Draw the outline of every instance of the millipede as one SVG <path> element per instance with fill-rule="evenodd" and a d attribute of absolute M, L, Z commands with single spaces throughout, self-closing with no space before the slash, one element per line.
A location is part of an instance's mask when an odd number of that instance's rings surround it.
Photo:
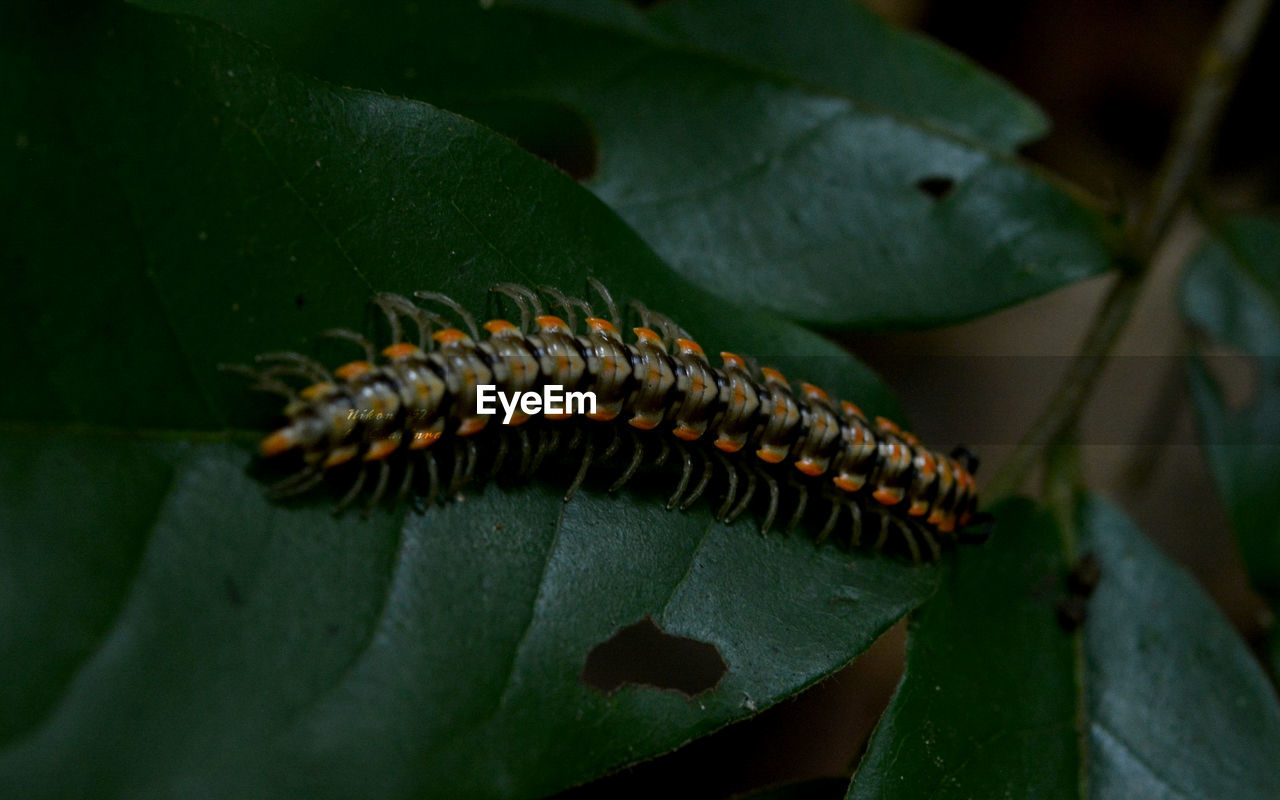
<path fill-rule="evenodd" d="M 591 303 L 553 288 L 501 283 L 490 289 L 514 304 L 520 323 L 498 318 L 478 326 L 470 313 L 447 295 L 422 290 L 413 296 L 440 310 L 434 311 L 398 294 L 378 293 L 372 301 L 386 318 L 392 343 L 378 351 L 371 339 L 348 329 L 333 329 L 320 334 L 362 349 L 362 357 L 331 370 L 312 357 L 290 351 L 263 353 L 254 366 L 223 366 L 250 377 L 254 389 L 285 396 L 284 424 L 261 441 L 260 452 L 269 459 L 294 454 L 301 467 L 268 490 L 275 498 L 305 493 L 339 470 L 353 470 L 352 483 L 334 509 L 339 513 L 368 490 L 367 512 L 386 499 L 396 474 L 396 500 L 425 487 L 423 508 L 456 494 L 470 482 L 494 479 L 506 469 L 527 478 L 552 454 L 581 459 L 563 499 L 571 500 L 593 468 L 621 455 L 622 471 L 607 489 L 616 493 L 646 464 L 655 468 L 673 460 L 681 472 L 666 507 L 686 509 L 705 495 L 714 475 L 721 475 L 724 495 L 714 516 L 732 523 L 755 502 L 764 509 L 760 530 L 768 533 L 787 498 L 790 530 L 811 512 L 820 519 L 819 542 L 846 522 L 853 547 L 871 538 L 879 551 L 894 531 L 914 560 L 921 560 L 921 541 L 935 560 L 943 546 L 986 517 L 977 513 L 976 458 L 962 447 L 946 455 L 924 447 L 918 438 L 884 417 L 869 418 L 853 402 L 836 400 L 818 386 L 801 382 L 797 391 L 779 371 L 721 351 L 721 367 L 713 367 L 701 346 L 671 319 L 632 301 L 634 341 L 624 341 L 619 307 L 603 284 L 589 280 L 608 316 L 597 315 Z M 481 385 L 513 397 L 549 387 L 595 395 L 595 408 L 581 413 L 512 413 L 507 420 L 480 412 L 476 398 Z"/>

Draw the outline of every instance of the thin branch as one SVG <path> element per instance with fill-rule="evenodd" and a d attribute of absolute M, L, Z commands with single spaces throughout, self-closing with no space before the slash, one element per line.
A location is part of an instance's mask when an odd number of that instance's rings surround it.
<path fill-rule="evenodd" d="M 1093 321 L 1080 350 L 1066 376 L 1031 429 L 988 486 L 988 496 L 999 497 L 1015 491 L 1047 446 L 1063 439 L 1075 429 L 1082 409 L 1105 363 L 1133 309 L 1160 245 L 1194 178 L 1207 166 L 1214 138 L 1239 75 L 1269 9 L 1271 0 L 1235 0 L 1226 8 L 1201 57 L 1199 68 L 1142 214 L 1127 228 L 1125 249 L 1116 256 L 1120 274 Z"/>

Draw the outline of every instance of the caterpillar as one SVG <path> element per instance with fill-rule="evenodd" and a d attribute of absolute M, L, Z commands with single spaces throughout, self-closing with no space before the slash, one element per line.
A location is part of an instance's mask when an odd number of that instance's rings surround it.
<path fill-rule="evenodd" d="M 372 300 L 387 318 L 392 343 L 377 354 L 373 342 L 355 331 L 334 328 L 321 334 L 359 346 L 364 357 L 332 369 L 298 352 L 268 352 L 256 358 L 260 367 L 228 366 L 252 378 L 252 388 L 285 396 L 285 424 L 261 441 L 261 454 L 268 458 L 299 453 L 302 468 L 270 489 L 277 498 L 306 492 L 342 465 L 355 465 L 355 480 L 334 511 L 352 504 L 376 471 L 369 509 L 385 498 L 395 463 L 401 471 L 396 498 L 405 498 L 421 470 L 427 472 L 427 507 L 436 501 L 443 482 L 436 453 L 453 444 L 448 496 L 478 477 L 483 452 L 491 479 L 516 452 L 519 475 L 528 476 L 552 452 L 576 453 L 581 459 L 564 500 L 578 491 L 593 465 L 608 460 L 628 441 L 631 454 L 610 492 L 625 486 L 656 448 L 655 466 L 677 453 L 682 473 L 667 508 L 688 508 L 704 494 L 714 472 L 724 472 L 727 487 L 716 517 L 730 523 L 745 511 L 762 484 L 769 495 L 761 529 L 767 533 L 777 516 L 783 484 L 796 492 L 788 529 L 804 516 L 813 493 L 829 503 L 818 540 L 827 538 L 847 510 L 854 546 L 874 518 L 879 550 L 894 530 L 918 562 L 921 540 L 936 560 L 944 543 L 977 520 L 976 459 L 961 447 L 947 456 L 924 447 L 918 438 L 885 418 L 870 419 L 850 401 L 835 401 L 820 387 L 801 382 L 798 393 L 775 368 L 753 369 L 744 357 L 720 352 L 722 366 L 714 368 L 701 347 L 671 319 L 632 302 L 640 321 L 629 344 L 622 339 L 619 309 L 603 284 L 590 280 L 609 313 L 599 317 L 588 302 L 550 288 L 504 283 L 491 288 L 515 303 L 521 323 L 496 318 L 485 323 L 483 340 L 472 315 L 445 294 L 423 291 L 414 296 L 454 312 L 462 327 L 398 294 L 379 293 Z M 585 413 L 510 407 L 506 422 L 481 412 L 478 396 L 483 385 L 510 396 L 550 386 L 593 394 L 597 405 Z M 544 314 L 543 297 L 564 315 Z M 407 341 L 408 321 L 416 327 L 416 343 Z M 289 378 L 308 380 L 305 388 L 295 389 Z"/>

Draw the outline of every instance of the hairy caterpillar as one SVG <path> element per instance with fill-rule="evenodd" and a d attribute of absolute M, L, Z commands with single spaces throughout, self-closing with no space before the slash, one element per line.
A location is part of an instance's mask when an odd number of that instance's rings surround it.
<path fill-rule="evenodd" d="M 255 388 L 287 396 L 286 424 L 261 441 L 264 457 L 299 452 L 303 468 L 272 488 L 277 497 L 305 492 L 342 464 L 359 464 L 354 482 L 337 508 L 350 505 L 376 471 L 370 508 L 386 496 L 394 463 L 402 470 L 396 497 L 405 496 L 425 469 L 430 505 L 442 486 L 437 452 L 452 449 L 449 495 L 477 476 L 483 451 L 491 478 L 516 455 L 519 475 L 528 475 L 552 452 L 579 453 L 581 461 L 565 499 L 579 488 L 593 465 L 611 458 L 625 442 L 632 448 L 622 473 L 609 490 L 621 489 L 655 450 L 654 465 L 678 453 L 682 474 L 667 507 L 686 508 L 704 494 L 714 472 L 723 472 L 728 489 L 716 517 L 730 522 L 746 510 L 762 484 L 769 495 L 761 530 L 768 531 L 779 509 L 780 484 L 797 490 L 790 527 L 804 516 L 811 493 L 830 503 L 818 539 L 825 538 L 848 511 L 852 541 L 859 543 L 867 516 L 877 521 L 877 549 L 895 529 L 916 560 L 923 540 L 932 555 L 977 517 L 976 459 L 961 448 L 948 456 L 925 448 L 917 438 L 883 417 L 870 421 L 854 403 L 833 401 L 821 388 L 802 382 L 798 394 L 776 369 L 752 370 L 744 358 L 722 351 L 722 366 L 713 368 L 700 346 L 671 320 L 634 303 L 640 318 L 633 343 L 622 340 L 618 309 L 604 286 L 592 281 L 610 316 L 600 317 L 587 302 L 544 287 L 539 292 L 511 283 L 492 287 L 516 303 L 520 325 L 499 318 L 484 323 L 485 340 L 470 314 L 447 296 L 426 291 L 415 295 L 452 310 L 463 328 L 397 294 L 378 294 L 373 300 L 388 319 L 392 340 L 377 359 L 374 344 L 356 332 L 338 329 L 323 334 L 358 344 L 365 356 L 331 371 L 312 358 L 291 351 L 259 355 L 263 368 L 231 367 L 254 378 Z M 488 385 L 509 396 L 547 386 L 594 393 L 597 405 L 590 414 L 508 412 L 509 424 L 477 411 L 477 390 Z M 302 376 L 310 385 L 297 391 L 283 379 Z M 416 344 L 404 339 L 406 319 L 416 326 Z M 543 313 L 544 295 L 565 317 Z M 577 312 L 584 313 L 584 330 L 575 333 Z"/>

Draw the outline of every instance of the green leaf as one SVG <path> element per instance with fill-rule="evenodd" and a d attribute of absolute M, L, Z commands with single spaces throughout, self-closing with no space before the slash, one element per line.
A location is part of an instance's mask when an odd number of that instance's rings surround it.
<path fill-rule="evenodd" d="M 1055 625 L 1056 590 L 1064 570 L 1060 536 L 1051 516 L 1021 499 L 993 507 L 996 523 L 992 538 L 982 546 L 958 549 L 944 573 L 938 594 L 910 619 L 906 676 L 875 732 L 848 796 L 852 798 L 985 797 L 1073 797 L 1079 770 L 1076 675 L 1072 637 Z"/>
<path fill-rule="evenodd" d="M 1081 504 L 1081 550 L 1091 552 L 1101 561 L 1102 579 L 1090 602 L 1083 636 L 1090 796 L 1101 798 L 1165 797 L 1274 798 L 1280 795 L 1280 709 L 1275 690 L 1239 634 L 1188 574 L 1171 562 L 1113 506 L 1095 497 Z"/>
<path fill-rule="evenodd" d="M 702 0 L 661 5 L 645 15 L 613 2 L 498 5 L 487 10 L 470 0 L 426 4 L 382 3 L 355 12 L 292 2 L 268 11 L 222 4 L 210 9 L 191 0 L 149 0 L 152 6 L 203 13 L 279 47 L 289 61 L 330 80 L 422 98 L 487 123 L 570 164 L 582 165 L 594 144 L 596 167 L 587 183 L 685 277 L 735 302 L 761 303 L 795 319 L 830 328 L 926 326 L 961 320 L 1026 299 L 1108 268 L 1111 229 L 1101 215 L 1008 153 L 1013 145 L 1038 132 L 1043 123 L 1033 107 L 977 68 L 915 37 L 896 32 L 851 3 L 821 2 L 782 12 L 773 3 Z M 567 128 L 571 141 L 547 145 L 548 125 Z"/>
<path fill-rule="evenodd" d="M 1081 635 L 1065 631 L 1054 608 L 1067 597 L 1062 533 L 1053 516 L 1019 499 L 996 506 L 996 534 L 987 546 L 959 551 L 935 598 L 912 617 L 905 678 L 875 734 L 849 797 L 1209 797 L 1270 798 L 1280 793 L 1280 708 L 1273 688 L 1240 637 L 1189 576 L 1166 559 L 1119 511 L 1100 499 L 1087 498 L 1077 511 L 1080 553 L 1091 553 L 1101 565 L 1101 579 L 1088 601 Z"/>
<path fill-rule="evenodd" d="M 224 429 L 254 426 L 278 410 L 215 366 L 290 347 L 336 360 L 345 351 L 313 344 L 315 332 L 339 325 L 378 331 L 366 301 L 373 290 L 441 289 L 478 312 L 497 313 L 486 288 L 501 279 L 579 289 L 594 274 L 620 295 L 672 313 L 706 344 L 750 353 L 886 414 L 894 404 L 866 369 L 817 335 L 713 298 L 676 278 L 612 212 L 562 174 L 476 124 L 421 103 L 336 87 L 284 71 L 260 48 L 218 27 L 124 7 L 68 15 L 32 8 L 0 28 L 0 128 L 18 132 L 0 167 L 16 189 L 0 198 L 0 252 L 13 268 L 0 310 L 15 332 L 1 344 L 8 364 L 25 364 L 23 389 L 0 400 L 0 796 L 541 796 L 670 749 L 788 696 L 842 666 L 935 588 L 936 569 L 815 544 L 808 535 L 759 534 L 750 520 L 715 525 L 706 506 L 671 514 L 644 486 L 617 495 L 585 490 L 566 505 L 561 480 L 491 484 L 423 514 L 402 506 L 334 519 L 326 493 L 286 505 L 266 502 L 250 450 Z M 716 688 L 692 698 L 646 686 L 625 686 L 607 697 L 579 680 L 588 651 L 646 615 L 668 632 L 715 645 L 728 668 Z"/>
<path fill-rule="evenodd" d="M 512 0 L 503 5 L 544 10 L 635 34 L 668 48 L 697 51 L 733 63 L 746 70 L 768 73 L 905 118 L 910 118 L 1006 153 L 1047 133 L 1050 123 L 1033 103 L 956 53 L 921 35 L 895 29 L 862 4 L 832 0 L 818 0 L 788 7 L 783 15 L 775 4 L 734 0 L 688 0 L 655 4 L 647 13 L 624 1 L 584 3 L 573 0 Z"/>
<path fill-rule="evenodd" d="M 1253 585 L 1275 605 L 1280 603 L 1280 224 L 1264 218 L 1241 218 L 1224 224 L 1195 256 L 1186 273 L 1181 292 L 1182 311 L 1188 322 L 1212 340 L 1246 355 L 1253 371 L 1253 395 L 1242 408 L 1231 408 L 1203 358 L 1195 357 L 1189 362 L 1189 377 L 1203 444 L 1210 467 L 1228 511 Z"/>

